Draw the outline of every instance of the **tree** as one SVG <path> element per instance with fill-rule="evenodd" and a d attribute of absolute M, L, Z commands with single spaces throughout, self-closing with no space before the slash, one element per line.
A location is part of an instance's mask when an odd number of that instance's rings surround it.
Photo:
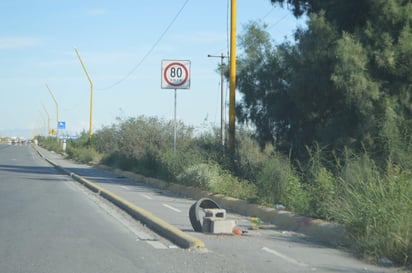
<path fill-rule="evenodd" d="M 242 102 L 237 105 L 237 114 L 239 122 L 250 122 L 254 124 L 257 129 L 256 137 L 263 143 L 269 140 L 277 139 L 278 140 L 287 138 L 289 123 L 286 121 L 288 117 L 284 114 L 293 106 L 288 103 L 288 98 L 285 93 L 290 80 L 286 66 L 285 57 L 289 48 L 286 44 L 283 48 L 275 49 L 270 38 L 268 33 L 264 30 L 264 26 L 252 22 L 246 27 L 244 35 L 240 37 L 240 44 L 244 50 L 244 55 L 238 58 L 239 62 L 238 67 L 239 72 L 237 85 L 243 96 Z"/>
<path fill-rule="evenodd" d="M 262 145 L 268 141 L 274 141 L 281 149 L 290 150 L 296 155 L 301 155 L 305 146 L 317 142 L 334 150 L 349 147 L 357 150 L 366 147 L 375 151 L 383 150 L 382 155 L 391 154 L 396 145 L 398 150 L 411 131 L 410 120 L 412 116 L 412 35 L 411 31 L 412 13 L 412 2 L 400 0 L 364 0 L 350 1 L 328 0 L 317 1 L 285 0 L 278 0 L 271 3 L 283 5 L 289 4 L 297 17 L 306 12 L 309 16 L 307 29 L 298 29 L 295 34 L 295 44 L 285 42 L 279 45 L 274 45 L 264 27 L 254 22 L 248 25 L 240 39 L 244 54 L 239 59 L 238 89 L 244 96 L 237 109 L 239 121 L 252 123 L 256 128 L 258 138 Z"/>
<path fill-rule="evenodd" d="M 267 141 L 275 141 L 278 147 L 287 151 L 292 148 L 296 152 L 303 151 L 305 146 L 320 138 L 323 130 L 332 123 L 331 119 L 337 111 L 341 111 L 339 105 L 341 101 L 340 95 L 334 91 L 330 75 L 333 71 L 335 58 L 334 54 L 337 38 L 336 30 L 324 20 L 323 16 L 318 16 L 309 23 L 310 32 L 306 31 L 297 31 L 296 36 L 300 42 L 296 45 L 286 42 L 276 47 L 272 44 L 264 27 L 253 23 L 249 25 L 240 40 L 240 44 L 244 49 L 244 55 L 239 58 L 239 67 L 238 86 L 239 90 L 244 96 L 242 101 L 239 105 L 239 121 L 251 121 L 257 127 L 257 135 L 262 144 Z"/>
<path fill-rule="evenodd" d="M 274 4 L 278 4 L 282 6 L 286 5 L 291 8 L 294 15 L 298 17 L 304 14 L 317 14 L 324 10 L 326 20 L 332 23 L 341 31 L 353 31 L 356 26 L 363 26 L 366 24 L 366 20 L 370 17 L 372 10 L 372 6 L 378 1 L 372 0 L 347 0 L 343 1 L 335 0 L 270 0 Z M 387 0 L 377 0 L 383 2 Z"/>

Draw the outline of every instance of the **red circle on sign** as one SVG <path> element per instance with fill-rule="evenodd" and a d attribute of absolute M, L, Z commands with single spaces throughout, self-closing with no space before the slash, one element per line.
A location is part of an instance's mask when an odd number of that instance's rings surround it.
<path fill-rule="evenodd" d="M 164 70 L 164 78 L 167 83 L 168 84 L 172 86 L 176 86 L 177 87 L 185 84 L 188 79 L 189 75 L 188 71 L 186 67 L 186 66 L 181 63 L 177 62 L 172 62 L 174 63 L 170 63 Z M 173 66 L 175 66 L 175 65 L 183 68 L 184 72 L 185 72 L 185 76 L 183 80 L 179 83 L 174 83 L 169 80 L 167 76 L 168 69 Z"/>

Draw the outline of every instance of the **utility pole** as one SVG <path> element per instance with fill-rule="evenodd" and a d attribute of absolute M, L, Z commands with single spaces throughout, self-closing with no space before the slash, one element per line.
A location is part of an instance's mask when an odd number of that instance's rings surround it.
<path fill-rule="evenodd" d="M 80 62 L 85 73 L 90 84 L 90 111 L 89 130 L 89 136 L 90 142 L 92 139 L 92 122 L 93 104 L 93 83 L 82 60 L 78 51 L 75 47 L 74 49 Z"/>
<path fill-rule="evenodd" d="M 233 162 L 235 151 L 235 103 L 236 99 L 235 95 L 236 89 L 236 0 L 231 0 L 231 29 L 230 34 L 231 32 L 230 39 L 230 85 L 229 108 L 229 150 L 230 156 Z"/>
<path fill-rule="evenodd" d="M 224 58 L 228 57 L 226 56 L 222 53 L 220 56 L 212 55 L 209 54 L 208 57 L 216 57 L 221 58 L 220 73 L 221 71 L 221 143 L 223 147 L 225 144 L 225 103 L 224 84 Z"/>

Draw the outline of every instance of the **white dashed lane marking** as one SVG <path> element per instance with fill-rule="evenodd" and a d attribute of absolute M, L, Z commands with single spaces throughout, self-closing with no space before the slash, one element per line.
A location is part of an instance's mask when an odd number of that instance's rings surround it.
<path fill-rule="evenodd" d="M 154 199 L 150 196 L 146 194 L 141 193 L 140 195 L 149 200 L 150 200 Z M 119 186 L 125 190 L 130 191 L 132 190 L 130 187 L 126 186 Z"/>
<path fill-rule="evenodd" d="M 163 204 L 165 203 L 161 204 L 165 207 L 170 209 L 176 212 L 180 212 L 178 213 L 182 212 L 182 211 L 174 207 L 167 204 Z"/>
<path fill-rule="evenodd" d="M 307 267 L 308 265 L 302 262 L 296 260 L 275 250 L 265 247 L 263 247 L 262 250 L 274 255 L 288 262 L 296 265 L 302 267 Z"/>
<path fill-rule="evenodd" d="M 145 198 L 150 200 L 154 199 L 150 196 L 145 194 L 140 194 Z"/>

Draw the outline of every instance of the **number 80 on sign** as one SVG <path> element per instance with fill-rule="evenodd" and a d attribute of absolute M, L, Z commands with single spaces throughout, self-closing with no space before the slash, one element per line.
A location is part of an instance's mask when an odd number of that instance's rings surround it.
<path fill-rule="evenodd" d="M 190 89 L 190 61 L 186 60 L 162 60 L 162 74 L 161 89 Z"/>

